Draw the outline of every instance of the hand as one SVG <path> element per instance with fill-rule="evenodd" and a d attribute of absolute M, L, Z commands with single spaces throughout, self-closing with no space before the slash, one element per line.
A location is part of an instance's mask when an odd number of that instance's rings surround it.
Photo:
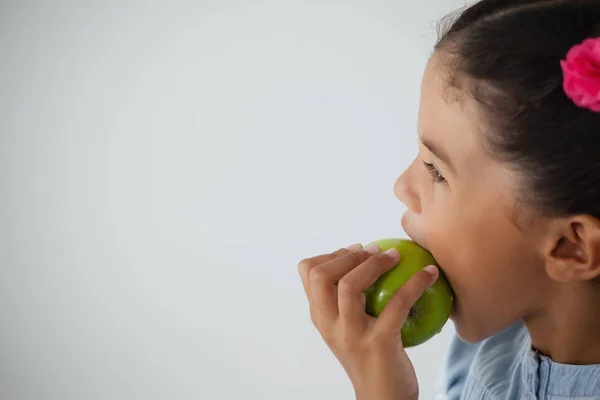
<path fill-rule="evenodd" d="M 413 366 L 402 345 L 400 332 L 411 308 L 424 291 L 435 282 L 439 273 L 436 268 L 433 275 L 425 270 L 418 271 L 392 297 L 377 319 L 365 314 L 365 296 L 363 292 L 385 272 L 397 264 L 400 256 L 395 249 L 383 253 L 375 246 L 363 249 L 361 245 L 353 245 L 348 248 L 302 260 L 298 267 L 310 306 L 311 319 L 326 343 L 344 368 L 353 385 L 358 400 L 402 400 L 418 398 L 418 384 Z"/>

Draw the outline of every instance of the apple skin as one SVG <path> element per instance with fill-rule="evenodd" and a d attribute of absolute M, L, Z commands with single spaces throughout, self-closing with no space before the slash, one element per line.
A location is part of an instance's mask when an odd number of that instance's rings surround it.
<path fill-rule="evenodd" d="M 412 275 L 428 265 L 435 265 L 439 267 L 436 261 L 430 253 L 415 242 L 407 239 L 390 238 L 374 241 L 368 245 L 375 244 L 379 246 L 382 252 L 395 247 L 401 255 L 399 263 L 380 277 L 364 292 L 366 296 L 366 313 L 377 318 L 395 291 L 407 282 Z M 401 330 L 402 343 L 405 348 L 420 345 L 439 333 L 449 318 L 452 310 L 454 299 L 453 292 L 441 269 L 439 277 L 433 285 L 424 292 L 414 305 Z"/>

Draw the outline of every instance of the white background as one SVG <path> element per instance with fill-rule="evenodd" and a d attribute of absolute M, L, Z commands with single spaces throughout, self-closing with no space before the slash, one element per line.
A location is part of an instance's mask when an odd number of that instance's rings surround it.
<path fill-rule="evenodd" d="M 359 242 L 404 235 L 399 224 L 405 207 L 393 197 L 393 182 L 417 154 L 416 125 L 421 74 L 436 38 L 435 21 L 464 2 L 456 0 L 390 1 L 114 1 L 4 1 L 0 5 L 0 398 L 13 400 L 126 399 L 352 399 L 353 391 L 343 371 L 310 322 L 306 300 L 296 268 L 300 259 Z M 420 380 L 422 399 L 430 399 L 452 327 L 450 322 L 441 335 L 410 352 Z"/>

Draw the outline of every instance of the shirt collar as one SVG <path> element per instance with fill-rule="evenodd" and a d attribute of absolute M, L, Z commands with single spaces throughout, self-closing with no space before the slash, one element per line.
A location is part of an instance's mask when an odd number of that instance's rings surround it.
<path fill-rule="evenodd" d="M 539 353 L 531 346 L 531 340 L 528 334 L 523 354 L 523 368 L 530 384 L 534 384 L 536 392 L 542 393 L 546 396 L 563 397 L 580 397 L 584 398 L 594 396 L 600 396 L 600 364 L 588 365 L 577 365 L 557 363 L 550 358 Z"/>

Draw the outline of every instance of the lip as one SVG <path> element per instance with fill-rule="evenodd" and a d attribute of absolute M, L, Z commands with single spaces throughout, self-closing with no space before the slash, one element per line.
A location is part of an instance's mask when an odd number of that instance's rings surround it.
<path fill-rule="evenodd" d="M 431 253 L 429 247 L 415 236 L 412 235 L 412 234 L 405 230 L 410 239 L 426 250 Z"/>
<path fill-rule="evenodd" d="M 408 212 L 402 216 L 401 223 L 403 229 L 409 238 L 413 241 L 418 244 L 429 252 L 433 254 L 430 249 L 425 242 L 424 237 L 414 234 L 411 228 L 410 216 Z M 445 276 L 450 284 L 449 280 L 445 272 L 443 267 L 438 263 L 438 267 L 441 272 Z M 456 294 L 451 284 L 450 288 L 456 302 Z M 456 312 L 455 311 L 455 307 L 453 307 L 452 313 Z"/>
<path fill-rule="evenodd" d="M 409 213 L 404 213 L 401 219 L 401 225 L 403 229 L 410 239 L 415 242 L 428 251 L 431 252 L 424 239 L 421 235 L 417 235 L 413 233 L 411 226 Z"/>

